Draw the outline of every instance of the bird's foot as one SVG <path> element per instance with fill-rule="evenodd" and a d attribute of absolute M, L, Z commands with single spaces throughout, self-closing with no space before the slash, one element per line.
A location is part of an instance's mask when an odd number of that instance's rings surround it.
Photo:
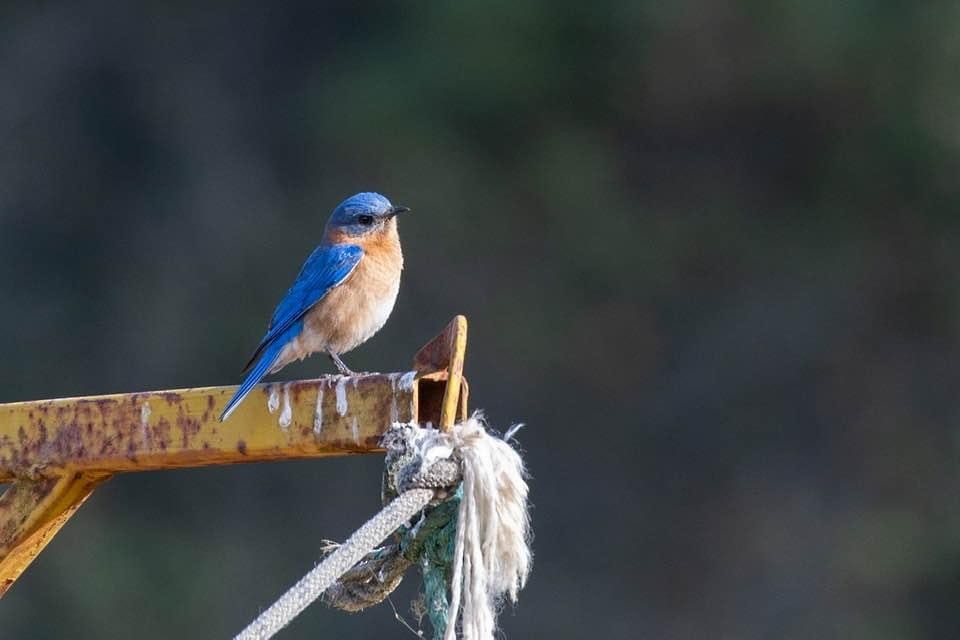
<path fill-rule="evenodd" d="M 358 374 L 347 367 L 340 358 L 339 355 L 332 352 L 328 354 L 331 359 L 338 370 L 339 374 L 342 376 L 354 376 Z"/>
<path fill-rule="evenodd" d="M 378 375 L 378 372 L 362 371 L 355 371 L 350 369 L 346 369 L 346 370 L 338 372 L 338 375 L 345 377 L 360 377 L 372 375 Z"/>

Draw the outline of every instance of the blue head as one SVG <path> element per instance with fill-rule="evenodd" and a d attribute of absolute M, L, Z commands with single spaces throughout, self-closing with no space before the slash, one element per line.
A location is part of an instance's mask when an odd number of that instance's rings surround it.
<path fill-rule="evenodd" d="M 363 192 L 354 195 L 341 202 L 333 211 L 326 225 L 326 232 L 329 239 L 337 240 L 359 239 L 386 231 L 395 227 L 394 218 L 397 214 L 409 211 L 407 207 L 395 206 L 385 197 L 379 194 L 371 192 Z"/>

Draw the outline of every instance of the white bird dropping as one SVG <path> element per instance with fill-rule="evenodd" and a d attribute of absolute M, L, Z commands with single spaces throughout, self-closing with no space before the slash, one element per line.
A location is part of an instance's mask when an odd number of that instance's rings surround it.
<path fill-rule="evenodd" d="M 289 388 L 290 383 L 288 383 L 283 386 L 283 409 L 279 417 L 278 423 L 281 428 L 285 429 L 290 426 L 292 419 L 292 408 L 290 399 Z"/>
<path fill-rule="evenodd" d="M 268 410 L 271 414 L 276 412 L 279 406 L 279 397 L 277 389 L 275 385 L 271 385 L 270 392 L 267 405 Z"/>
<path fill-rule="evenodd" d="M 345 386 L 348 379 L 342 376 L 338 382 L 337 382 L 335 390 L 336 396 L 336 404 L 337 410 L 340 416 L 345 416 L 349 408 L 347 399 Z"/>

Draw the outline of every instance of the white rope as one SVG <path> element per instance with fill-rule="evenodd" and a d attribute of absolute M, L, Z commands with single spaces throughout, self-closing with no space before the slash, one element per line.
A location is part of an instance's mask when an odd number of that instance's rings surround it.
<path fill-rule="evenodd" d="M 463 640 L 493 640 L 495 636 L 497 603 L 505 595 L 516 603 L 518 591 L 525 585 L 532 563 L 532 555 L 529 545 L 530 527 L 527 503 L 528 489 L 522 457 L 504 440 L 487 434 L 480 415 L 476 415 L 447 433 L 434 433 L 424 445 L 424 450 L 438 445 L 455 450 L 462 459 L 463 488 L 458 517 L 451 581 L 451 600 L 448 613 L 444 640 L 455 640 L 458 614 L 462 605 L 461 632 Z"/>
<path fill-rule="evenodd" d="M 462 493 L 458 514 L 450 585 L 451 599 L 446 618 L 445 640 L 456 640 L 458 616 L 463 640 L 494 640 L 497 606 L 504 595 L 516 603 L 518 592 L 526 582 L 532 562 L 526 476 L 522 458 L 505 440 L 487 434 L 480 414 L 476 415 L 446 432 L 409 425 L 395 425 L 396 432 L 416 454 L 413 468 L 422 482 L 442 467 L 441 459 L 459 463 L 462 468 Z M 237 636 L 236 640 L 268 640 L 328 589 L 346 572 L 402 525 L 426 507 L 437 494 L 433 488 L 413 488 L 404 491 L 303 578 Z"/>
<path fill-rule="evenodd" d="M 436 492 L 432 489 L 411 489 L 401 494 L 358 530 L 344 543 L 328 556 L 237 636 L 235 640 L 265 640 L 272 637 L 329 588 L 336 580 L 397 529 L 429 504 Z"/>

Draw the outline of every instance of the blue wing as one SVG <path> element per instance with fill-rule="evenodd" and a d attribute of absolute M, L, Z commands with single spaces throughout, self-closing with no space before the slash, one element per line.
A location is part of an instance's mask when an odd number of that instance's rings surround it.
<path fill-rule="evenodd" d="M 224 420 L 252 389 L 272 368 L 284 346 L 300 333 L 303 325 L 303 317 L 310 308 L 324 297 L 329 291 L 343 282 L 357 266 L 364 251 L 357 245 L 333 245 L 319 247 L 308 257 L 295 281 L 275 310 L 268 329 L 244 370 L 253 366 L 246 378 L 226 407 L 220 418 Z"/>

